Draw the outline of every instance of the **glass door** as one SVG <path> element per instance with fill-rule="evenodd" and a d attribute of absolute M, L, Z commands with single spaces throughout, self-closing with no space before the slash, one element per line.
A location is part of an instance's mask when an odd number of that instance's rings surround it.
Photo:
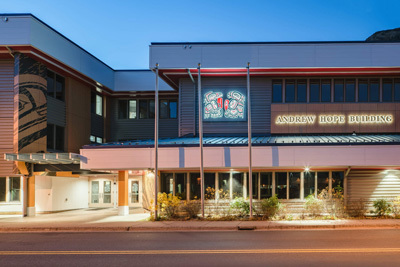
<path fill-rule="evenodd" d="M 108 207 L 112 206 L 113 198 L 113 183 L 111 180 L 105 179 L 96 179 L 98 180 L 94 180 L 90 181 L 89 204 L 90 207 Z"/>
<path fill-rule="evenodd" d="M 142 188 L 141 179 L 137 178 L 138 179 L 129 179 L 129 206 L 138 207 L 140 207 L 142 204 Z"/>

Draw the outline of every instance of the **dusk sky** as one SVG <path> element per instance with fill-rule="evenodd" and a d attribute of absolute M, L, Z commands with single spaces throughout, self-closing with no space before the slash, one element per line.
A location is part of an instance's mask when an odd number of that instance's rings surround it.
<path fill-rule="evenodd" d="M 219 0 L 181 1 L 173 0 L 156 1 L 92 0 L 56 0 L 1 0 L 0 13 L 31 13 L 115 69 L 138 69 L 148 68 L 148 46 L 153 42 L 231 42 L 242 41 L 246 42 L 259 41 L 333 41 L 364 40 L 376 31 L 400 27 L 400 1 L 392 0 L 388 1 L 356 0 L 309 1 L 289 0 L 276 1 L 236 0 L 225 1 Z"/>

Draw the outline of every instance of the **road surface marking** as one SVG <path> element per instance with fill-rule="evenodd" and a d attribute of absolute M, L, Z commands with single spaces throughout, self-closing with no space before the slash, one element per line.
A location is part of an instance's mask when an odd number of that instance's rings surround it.
<path fill-rule="evenodd" d="M 231 250 L 148 250 L 104 251 L 0 251 L 0 255 L 155 255 L 178 254 L 284 254 L 307 253 L 400 253 L 400 248 L 341 248 L 337 249 L 333 248 L 331 249 L 253 249 Z"/>

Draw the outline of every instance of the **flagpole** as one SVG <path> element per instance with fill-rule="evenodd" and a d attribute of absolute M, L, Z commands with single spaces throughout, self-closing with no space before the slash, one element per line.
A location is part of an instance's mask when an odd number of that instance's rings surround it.
<path fill-rule="evenodd" d="M 249 162 L 249 191 L 249 198 L 250 218 L 254 217 L 253 216 L 253 204 L 252 206 L 253 200 L 252 179 L 252 141 L 251 120 L 251 109 L 250 88 L 250 63 L 248 63 L 247 66 L 247 105 L 248 125 L 248 142 Z"/>
<path fill-rule="evenodd" d="M 201 65 L 199 62 L 198 67 L 198 105 L 199 125 L 199 137 L 200 157 L 200 171 L 201 191 L 201 210 L 202 216 L 204 219 L 204 199 L 205 195 L 204 184 L 204 178 L 203 157 L 203 132 L 202 111 L 202 105 L 201 84 Z"/>
<path fill-rule="evenodd" d="M 155 200 L 154 202 L 155 206 L 155 210 L 154 214 L 155 216 L 155 220 L 157 220 L 158 210 L 157 204 L 158 190 L 158 125 L 159 121 L 158 120 L 159 116 L 158 105 L 159 99 L 158 101 L 159 95 L 158 97 L 159 84 L 158 80 L 159 76 L 158 62 L 156 65 L 156 71 L 155 92 L 155 123 L 154 144 L 154 159 L 155 165 L 154 163 L 155 169 L 154 167 L 155 187 L 154 185 L 155 191 Z"/>

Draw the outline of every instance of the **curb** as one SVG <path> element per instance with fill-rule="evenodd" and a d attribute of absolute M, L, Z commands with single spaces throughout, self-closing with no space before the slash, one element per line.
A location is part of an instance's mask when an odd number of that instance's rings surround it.
<path fill-rule="evenodd" d="M 320 230 L 343 229 L 377 229 L 375 228 L 384 229 L 399 229 L 400 225 L 383 225 L 378 224 L 374 225 L 299 225 L 290 226 L 290 225 L 279 226 L 275 225 L 269 226 L 248 226 L 240 228 L 239 226 L 219 227 L 216 226 L 210 227 L 203 226 L 197 227 L 140 227 L 77 227 L 14 227 L 0 228 L 0 233 L 11 233 L 52 232 L 129 232 L 158 232 L 181 231 L 249 231 L 288 230 Z"/>

